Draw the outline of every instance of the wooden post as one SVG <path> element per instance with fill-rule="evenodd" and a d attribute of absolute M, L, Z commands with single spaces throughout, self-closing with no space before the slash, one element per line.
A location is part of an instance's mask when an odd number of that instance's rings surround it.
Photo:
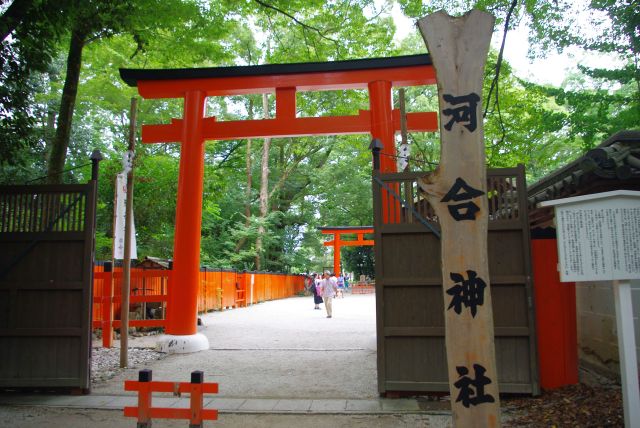
<path fill-rule="evenodd" d="M 135 145 L 135 135 L 137 104 L 137 98 L 133 97 L 131 100 L 130 115 L 130 123 L 128 147 L 128 154 L 130 157 L 131 164 L 127 169 L 127 191 L 126 200 L 125 223 L 124 248 L 123 265 L 123 274 L 121 292 L 122 297 L 120 339 L 121 346 L 120 351 L 120 368 L 128 367 L 128 338 L 129 316 L 130 273 L 131 257 L 132 212 L 133 208 L 133 156 Z"/>
<path fill-rule="evenodd" d="M 445 326 L 448 373 L 454 427 L 500 427 L 500 406 L 494 344 L 494 334 L 487 251 L 488 215 L 487 211 L 485 154 L 481 108 L 482 80 L 495 17 L 487 13 L 473 10 L 461 17 L 452 17 L 441 11 L 420 19 L 418 25 L 428 48 L 436 72 L 440 110 L 441 162 L 437 170 L 421 179 L 419 183 L 437 213 L 442 231 L 442 268 L 445 306 Z"/>

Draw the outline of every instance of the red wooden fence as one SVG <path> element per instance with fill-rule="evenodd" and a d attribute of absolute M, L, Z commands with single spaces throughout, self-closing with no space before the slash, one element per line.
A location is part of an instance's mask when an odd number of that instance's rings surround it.
<path fill-rule="evenodd" d="M 238 307 L 260 302 L 291 297 L 304 289 L 304 277 L 299 275 L 244 272 L 203 269 L 200 273 L 200 281 L 198 299 L 198 313 Z M 140 319 L 130 319 L 129 323 L 130 327 L 165 327 L 166 306 L 170 304 L 168 293 L 168 285 L 172 270 L 164 270 L 132 268 L 130 284 L 130 311 L 137 311 Z M 103 347 L 112 347 L 113 328 L 120 328 L 122 271 L 119 267 L 113 272 L 105 272 L 103 266 L 94 266 L 93 329 L 102 329 Z M 153 311 L 153 318 L 147 315 Z"/>
<path fill-rule="evenodd" d="M 203 409 L 203 393 L 218 393 L 218 383 L 204 383 L 204 373 L 200 371 L 191 372 L 191 383 L 184 382 L 152 381 L 152 370 L 139 370 L 139 381 L 125 380 L 125 391 L 138 391 L 138 406 L 124 407 L 124 417 L 137 417 L 137 428 L 151 428 L 153 419 L 189 419 L 189 427 L 203 427 L 203 420 L 217 420 L 218 416 L 217 409 Z M 152 392 L 171 392 L 175 395 L 186 393 L 190 394 L 190 408 L 177 408 L 173 407 L 163 408 L 152 406 Z"/>

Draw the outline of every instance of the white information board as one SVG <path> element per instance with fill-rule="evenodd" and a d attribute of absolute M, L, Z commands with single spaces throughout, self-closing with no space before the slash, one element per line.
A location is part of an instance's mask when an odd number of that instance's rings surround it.
<path fill-rule="evenodd" d="M 544 202 L 539 206 L 554 206 L 558 241 L 560 281 L 571 282 L 607 280 L 621 280 L 640 279 L 640 191 L 614 191 Z"/>

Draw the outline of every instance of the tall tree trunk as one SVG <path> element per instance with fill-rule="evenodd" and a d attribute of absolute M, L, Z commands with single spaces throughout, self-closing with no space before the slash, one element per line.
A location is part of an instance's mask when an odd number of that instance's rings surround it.
<path fill-rule="evenodd" d="M 66 74 L 57 122 L 56 132 L 51 149 L 48 165 L 48 182 L 53 184 L 62 182 L 61 171 L 63 171 L 72 127 L 73 114 L 76 100 L 82 61 L 82 50 L 86 41 L 86 33 L 75 28 L 71 35 L 70 46 L 67 61 L 67 67 Z"/>
<path fill-rule="evenodd" d="M 265 229 L 263 223 L 268 213 L 268 201 L 269 191 L 268 187 L 269 169 L 269 154 L 271 142 L 271 138 L 265 138 L 263 146 L 261 165 L 261 181 L 259 203 L 260 201 L 260 210 L 259 217 L 260 221 L 256 241 L 256 251 L 255 264 L 256 270 L 260 270 L 262 266 L 261 259 L 262 261 L 263 244 Z M 263 109 L 264 119 L 269 119 L 268 98 L 267 94 L 263 94 Z"/>
<path fill-rule="evenodd" d="M 44 136 L 46 148 L 46 161 L 48 164 L 54 141 L 56 130 L 56 113 L 50 105 L 47 112 L 47 118 L 44 132 Z"/>
<path fill-rule="evenodd" d="M 246 164 L 247 176 L 246 198 L 245 207 L 245 214 L 246 220 L 245 225 L 248 226 L 250 222 L 251 212 L 251 205 L 252 183 L 252 173 L 251 150 L 252 141 L 250 138 L 247 142 Z"/>
<path fill-rule="evenodd" d="M 245 160 L 246 162 L 246 174 L 247 182 L 246 186 L 245 217 L 245 228 L 250 227 L 251 215 L 251 206 L 252 184 L 253 177 L 252 176 L 252 164 L 251 160 L 252 152 L 252 139 L 247 139 L 246 154 Z M 237 252 L 243 248 L 248 238 L 244 237 L 236 243 L 235 252 Z M 254 106 L 252 98 L 249 100 L 248 113 L 249 119 L 254 119 L 253 106 Z"/>

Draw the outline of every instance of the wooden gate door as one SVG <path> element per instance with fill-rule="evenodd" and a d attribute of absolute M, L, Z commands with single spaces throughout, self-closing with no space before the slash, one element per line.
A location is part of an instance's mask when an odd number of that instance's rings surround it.
<path fill-rule="evenodd" d="M 96 182 L 92 180 L 87 185 L 61 185 L 0 187 L 0 387 L 46 387 L 77 388 L 88 391 L 90 387 L 91 318 L 96 192 Z"/>
<path fill-rule="evenodd" d="M 444 335 L 444 308 L 439 238 L 428 228 L 439 229 L 434 211 L 420 191 L 416 180 L 426 174 L 413 172 L 386 174 L 374 171 L 373 182 L 375 238 L 378 365 L 378 387 L 381 394 L 393 391 L 448 392 L 447 366 Z M 539 394 L 539 388 L 530 256 L 530 243 L 526 199 L 526 185 L 523 165 L 516 168 L 488 170 L 489 229 L 488 244 L 490 279 L 493 305 L 499 392 Z M 383 212 L 397 211 L 401 205 L 399 216 L 383 216 Z M 383 198 L 383 191 L 392 196 Z"/>

